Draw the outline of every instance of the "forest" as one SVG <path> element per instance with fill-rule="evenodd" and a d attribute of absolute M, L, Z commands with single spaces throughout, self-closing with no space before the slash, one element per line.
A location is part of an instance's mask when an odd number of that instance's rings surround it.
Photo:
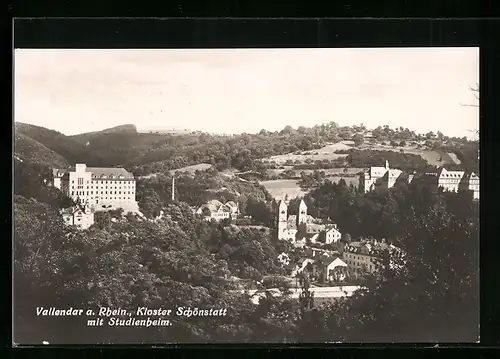
<path fill-rule="evenodd" d="M 201 163 L 211 164 L 221 171 L 232 168 L 241 171 L 256 170 L 262 167 L 261 160 L 268 157 L 318 149 L 329 143 L 355 139 L 362 132 L 367 130 L 365 126 L 339 126 L 335 121 L 311 127 L 300 126 L 297 130 L 288 125 L 280 131 L 271 132 L 263 130 L 255 134 L 221 135 L 195 132 L 179 135 L 168 134 L 138 133 L 133 126 L 124 130 L 114 129 L 72 136 L 65 136 L 59 132 L 28 124 L 16 123 L 16 154 L 23 159 L 56 166 L 78 163 L 85 163 L 89 166 L 123 166 L 131 169 L 136 176 L 142 176 L 154 173 L 164 173 L 170 170 Z M 406 128 L 392 129 L 386 126 L 371 130 L 375 142 L 380 143 L 393 141 L 399 144 L 403 141 L 410 142 L 427 140 L 434 149 L 445 149 L 456 154 L 467 168 L 477 169 L 478 141 L 445 136 L 441 133 L 418 134 Z M 377 161 L 380 156 L 393 156 L 396 164 L 407 167 L 423 160 L 417 156 L 397 153 L 379 153 L 364 150 L 351 153 L 348 160 L 351 167 L 361 166 Z M 332 168 L 345 166 L 344 161 L 329 161 L 319 164 L 319 168 Z M 33 158 L 34 154 L 33 148 L 37 148 L 38 158 Z M 425 161 L 417 164 L 419 168 L 424 166 Z"/>

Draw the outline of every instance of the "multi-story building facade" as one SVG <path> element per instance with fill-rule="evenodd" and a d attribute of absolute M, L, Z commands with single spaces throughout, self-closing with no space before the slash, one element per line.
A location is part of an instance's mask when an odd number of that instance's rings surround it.
<path fill-rule="evenodd" d="M 53 183 L 54 187 L 58 188 L 79 204 L 88 204 L 93 207 L 96 211 L 120 208 L 127 212 L 136 212 L 139 210 L 136 198 L 136 181 L 133 174 L 127 171 L 123 168 L 112 168 L 88 167 L 84 164 L 76 164 L 74 169 L 67 170 L 53 169 Z"/>
<path fill-rule="evenodd" d="M 389 251 L 390 247 L 386 243 L 374 241 L 357 241 L 346 244 L 343 253 L 343 259 L 347 266 L 355 271 L 372 273 L 376 271 L 378 266 L 381 262 L 381 256 L 384 251 Z"/>
<path fill-rule="evenodd" d="M 474 200 L 479 200 L 479 177 L 474 172 L 458 171 L 449 171 L 445 168 L 441 168 L 436 172 L 431 172 L 421 175 L 419 179 L 423 181 L 432 188 L 440 188 L 448 192 L 471 191 Z"/>

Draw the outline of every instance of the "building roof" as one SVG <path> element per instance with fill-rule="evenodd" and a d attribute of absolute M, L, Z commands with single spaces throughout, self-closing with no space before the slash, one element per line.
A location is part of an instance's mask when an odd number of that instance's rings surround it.
<path fill-rule="evenodd" d="M 389 250 L 391 247 L 386 243 L 373 240 L 360 240 L 362 241 L 357 241 L 349 243 L 344 249 L 348 252 L 357 253 L 361 253 L 361 251 L 365 251 L 368 254 L 375 254 L 382 251 Z"/>
<path fill-rule="evenodd" d="M 387 171 L 388 170 L 384 167 L 370 167 L 369 172 L 370 176 L 373 177 L 382 177 Z"/>
<path fill-rule="evenodd" d="M 116 168 L 94 167 L 86 167 L 85 172 L 92 172 L 92 177 L 97 179 L 102 178 L 114 180 L 129 180 L 134 179 L 134 175 L 123 168 Z"/>
<path fill-rule="evenodd" d="M 326 225 L 325 229 L 325 233 L 326 231 L 327 233 L 333 230 L 334 231 L 339 232 L 340 234 L 340 232 L 336 226 L 337 225 L 328 224 L 330 225 Z"/>
<path fill-rule="evenodd" d="M 215 199 L 209 201 L 200 207 L 201 209 L 206 208 L 213 212 L 214 212 L 218 211 L 221 206 L 223 206 L 223 204 L 219 201 Z"/>
<path fill-rule="evenodd" d="M 84 171 L 92 173 L 92 178 L 98 179 L 103 178 L 107 180 L 134 180 L 134 175 L 130 172 L 123 168 L 119 167 L 86 167 Z M 60 169 L 54 168 L 52 171 L 54 177 L 61 177 L 67 173 L 75 171 L 75 166 L 70 169 Z"/>
<path fill-rule="evenodd" d="M 402 173 L 402 171 L 398 169 L 390 169 L 387 171 L 389 178 L 398 178 Z"/>
<path fill-rule="evenodd" d="M 306 224 L 306 233 L 318 233 L 325 230 L 326 226 L 327 225 L 321 224 L 310 223 Z"/>
<path fill-rule="evenodd" d="M 297 220 L 297 216 L 295 215 L 289 215 L 288 218 L 288 222 L 293 222 L 294 224 Z"/>
<path fill-rule="evenodd" d="M 233 201 L 229 201 L 224 205 L 231 207 L 237 207 L 237 204 Z"/>
<path fill-rule="evenodd" d="M 333 259 L 329 259 L 325 264 L 326 266 L 330 266 L 333 265 L 334 267 L 334 268 L 338 266 L 347 267 L 347 264 L 339 258 L 337 257 Z"/>
<path fill-rule="evenodd" d="M 85 214 L 89 214 L 94 211 L 91 209 L 93 208 L 77 205 L 67 208 L 63 209 L 61 209 L 60 212 L 62 215 L 72 215 L 78 212 L 81 212 Z M 85 210 L 88 209 L 88 212 Z"/>

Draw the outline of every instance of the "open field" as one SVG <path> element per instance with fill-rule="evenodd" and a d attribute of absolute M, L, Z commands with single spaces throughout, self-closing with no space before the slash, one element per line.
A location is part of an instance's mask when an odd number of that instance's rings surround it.
<path fill-rule="evenodd" d="M 302 190 L 299 185 L 299 181 L 294 179 L 287 179 L 283 180 L 276 180 L 266 181 L 260 182 L 272 196 L 274 198 L 277 200 L 283 199 L 287 194 L 289 198 L 302 197 L 308 192 Z M 347 185 L 353 184 L 354 186 L 358 186 L 359 182 L 359 176 L 349 177 L 336 176 L 332 176 L 327 179 L 333 182 L 338 182 L 342 178 L 346 181 Z"/>
<path fill-rule="evenodd" d="M 364 168 L 358 168 L 352 167 L 354 168 L 347 168 L 347 172 L 344 172 L 344 168 L 322 169 L 317 170 L 319 171 L 323 171 L 327 177 L 334 176 L 352 175 L 350 176 L 356 175 L 360 172 L 364 171 Z M 292 170 L 294 171 L 298 179 L 302 171 L 308 174 L 312 174 L 315 170 L 304 170 L 296 169 L 298 170 L 293 170 L 293 166 L 284 166 L 284 169 L 267 169 L 267 173 L 272 176 L 274 175 L 278 175 L 288 170 Z"/>
<path fill-rule="evenodd" d="M 279 200 L 284 198 L 288 195 L 289 198 L 300 197 L 304 196 L 306 192 L 302 191 L 299 185 L 297 180 L 273 180 L 269 181 L 265 181 L 261 182 L 261 183 L 266 189 L 275 199 Z"/>
<path fill-rule="evenodd" d="M 336 151 L 353 149 L 379 151 L 390 151 L 399 152 L 403 149 L 404 153 L 419 155 L 431 165 L 436 166 L 443 166 L 449 164 L 460 164 L 460 160 L 452 153 L 447 153 L 443 151 L 423 148 L 416 148 L 416 146 L 393 147 L 389 145 L 385 145 L 376 143 L 365 143 L 357 147 L 354 146 L 352 141 L 344 141 L 327 145 L 317 150 L 305 151 L 298 153 L 291 153 L 283 155 L 272 156 L 263 160 L 266 162 L 275 162 L 279 165 L 283 165 L 286 161 L 290 160 L 294 162 L 296 161 L 303 163 L 308 159 L 313 161 L 322 160 L 333 160 L 346 158 L 349 155 L 335 153 Z"/>
<path fill-rule="evenodd" d="M 452 153 L 447 153 L 443 151 L 426 149 L 424 148 L 420 149 L 413 146 L 393 147 L 388 145 L 374 144 L 365 144 L 359 147 L 360 150 L 390 151 L 399 152 L 402 150 L 406 153 L 409 154 L 419 155 L 431 165 L 436 166 L 443 166 L 447 164 L 460 164 L 460 160 Z"/>
<path fill-rule="evenodd" d="M 341 142 L 327 145 L 319 149 L 308 151 L 304 151 L 299 154 L 290 153 L 283 155 L 272 156 L 264 160 L 269 162 L 273 161 L 279 164 L 283 164 L 288 160 L 304 162 L 305 160 L 310 159 L 314 161 L 321 160 L 329 160 L 340 159 L 348 156 L 345 154 L 336 154 L 335 151 L 352 149 L 352 147 L 346 143 L 353 141 L 343 141 Z"/>
<path fill-rule="evenodd" d="M 171 175 L 177 172 L 187 172 L 191 174 L 193 174 L 197 171 L 202 171 L 207 170 L 211 168 L 213 168 L 214 167 L 210 164 L 201 163 L 201 164 L 194 165 L 181 168 L 169 171 Z"/>
<path fill-rule="evenodd" d="M 299 161 L 302 163 L 308 159 L 313 161 L 332 160 L 339 159 L 347 157 L 347 154 L 323 153 L 319 151 L 310 151 L 311 154 L 292 154 L 294 153 L 283 155 L 273 156 L 268 158 L 267 161 L 273 161 L 278 164 L 282 164 L 289 160 L 294 161 L 292 162 Z"/>

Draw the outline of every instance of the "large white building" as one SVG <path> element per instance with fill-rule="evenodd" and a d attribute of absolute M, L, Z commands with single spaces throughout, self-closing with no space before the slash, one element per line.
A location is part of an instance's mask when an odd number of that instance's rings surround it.
<path fill-rule="evenodd" d="M 444 168 L 440 168 L 437 172 L 427 173 L 421 176 L 428 184 L 435 188 L 441 188 L 445 191 L 450 192 L 468 191 L 472 193 L 474 199 L 479 201 L 479 190 L 480 192 L 479 177 L 474 172 L 458 171 L 449 171 Z"/>
<path fill-rule="evenodd" d="M 479 200 L 479 178 L 474 172 L 456 171 L 449 171 L 444 168 L 440 168 L 437 172 L 427 173 L 423 175 L 416 175 L 420 178 L 425 178 L 426 182 L 436 189 L 441 188 L 446 191 L 454 192 L 463 191 L 471 191 L 474 199 Z M 398 169 L 391 169 L 387 160 L 384 167 L 371 167 L 364 172 L 360 178 L 360 187 L 366 192 L 372 191 L 375 187 L 380 186 L 384 188 L 392 188 L 399 179 L 403 178 L 403 172 Z M 415 174 L 409 174 L 406 180 L 409 184 L 414 179 Z"/>
<path fill-rule="evenodd" d="M 123 168 L 88 167 L 84 164 L 76 164 L 74 168 L 69 170 L 57 169 L 53 169 L 53 186 L 59 189 L 79 204 L 88 204 L 97 211 L 121 208 L 126 212 L 136 212 L 139 210 L 136 198 L 136 181 L 133 174 L 127 171 Z"/>
<path fill-rule="evenodd" d="M 392 188 L 402 173 L 402 171 L 398 169 L 390 169 L 388 161 L 385 161 L 385 167 L 371 167 L 365 171 L 362 175 L 360 179 L 360 187 L 363 189 L 365 193 L 370 191 L 374 189 L 377 185 L 383 186 L 385 188 Z"/>

